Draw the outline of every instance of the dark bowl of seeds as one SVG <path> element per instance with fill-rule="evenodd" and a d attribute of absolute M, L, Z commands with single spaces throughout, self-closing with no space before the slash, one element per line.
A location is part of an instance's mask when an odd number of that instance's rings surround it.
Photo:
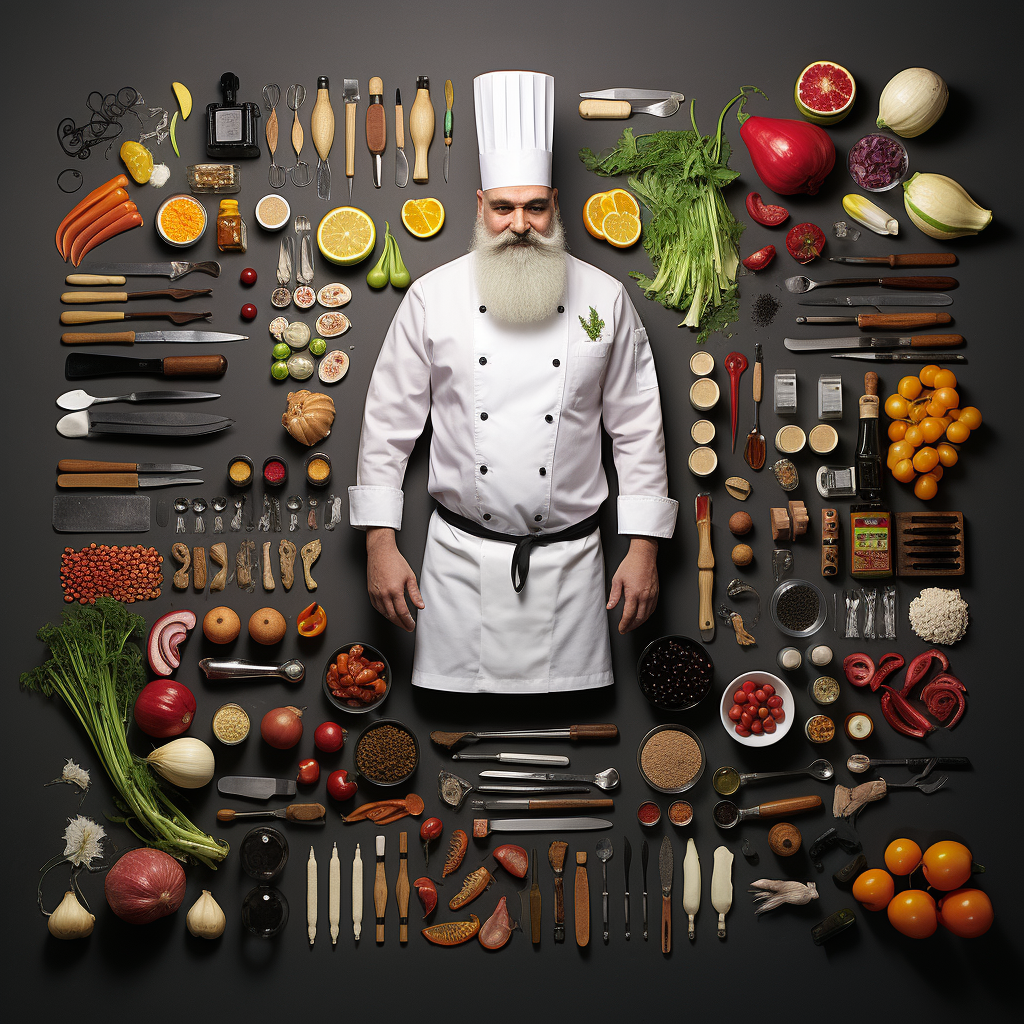
<path fill-rule="evenodd" d="M 360 734 L 355 745 L 355 768 L 359 775 L 368 782 L 381 786 L 396 786 L 406 781 L 417 769 L 419 758 L 419 746 L 415 735 L 403 724 L 397 720 L 381 719 L 367 726 Z"/>
<path fill-rule="evenodd" d="M 827 608 L 823 594 L 815 585 L 805 580 L 792 579 L 784 582 L 777 587 L 772 597 L 770 608 L 771 616 L 778 629 L 787 635 L 798 638 L 808 637 L 819 630 L 827 619 Z"/>
<path fill-rule="evenodd" d="M 663 710 L 680 711 L 690 709 L 700 702 L 711 689 L 714 665 L 706 649 L 698 642 L 685 636 L 670 635 L 651 641 L 642 653 L 637 663 L 637 678 L 642 693 L 656 707 Z"/>

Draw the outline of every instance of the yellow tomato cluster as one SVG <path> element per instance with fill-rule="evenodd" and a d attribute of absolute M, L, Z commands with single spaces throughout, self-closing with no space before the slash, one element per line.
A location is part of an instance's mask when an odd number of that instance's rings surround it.
<path fill-rule="evenodd" d="M 894 478 L 901 483 L 913 483 L 915 496 L 926 501 L 935 497 L 944 469 L 954 466 L 959 458 L 959 447 L 982 422 L 981 410 L 973 406 L 961 407 L 956 375 L 951 370 L 930 364 L 923 367 L 918 376 L 905 376 L 900 380 L 896 391 L 885 399 L 884 409 L 891 422 L 888 429 L 889 445 L 887 464 Z"/>

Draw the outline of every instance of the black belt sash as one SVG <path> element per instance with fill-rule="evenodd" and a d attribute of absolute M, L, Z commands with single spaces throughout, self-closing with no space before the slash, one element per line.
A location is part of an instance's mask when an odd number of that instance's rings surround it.
<path fill-rule="evenodd" d="M 491 530 L 470 519 L 455 513 L 435 500 L 436 510 L 440 517 L 455 528 L 474 536 L 515 545 L 511 563 L 511 580 L 517 594 L 524 589 L 529 570 L 531 549 L 536 545 L 544 545 L 584 538 L 599 527 L 599 514 L 595 513 L 578 523 L 558 532 L 544 534 L 514 535 Z"/>

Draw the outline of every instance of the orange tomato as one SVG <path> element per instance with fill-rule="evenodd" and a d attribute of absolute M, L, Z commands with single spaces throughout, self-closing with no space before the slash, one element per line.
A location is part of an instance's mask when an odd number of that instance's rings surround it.
<path fill-rule="evenodd" d="M 928 416 L 937 418 L 941 417 L 945 414 L 947 407 L 940 402 L 933 399 L 927 403 L 926 408 Z"/>
<path fill-rule="evenodd" d="M 893 460 L 893 464 L 903 459 L 913 458 L 914 452 L 914 448 L 905 438 L 904 440 L 896 442 L 890 446 L 889 453 Z"/>
<path fill-rule="evenodd" d="M 928 501 L 932 499 L 936 496 L 938 490 L 937 483 L 937 478 L 931 473 L 927 473 L 920 476 L 915 483 L 914 488 L 914 492 L 915 496 L 924 501 Z"/>
<path fill-rule="evenodd" d="M 890 922 L 897 931 L 910 938 L 921 939 L 930 937 L 937 929 L 938 920 L 935 900 L 926 891 L 911 889 L 903 892 L 893 898 L 888 905 L 887 912 Z"/>
<path fill-rule="evenodd" d="M 925 442 L 930 444 L 938 440 L 944 431 L 941 422 L 938 418 L 931 416 L 927 416 L 921 420 L 920 426 Z"/>
<path fill-rule="evenodd" d="M 927 473 L 933 469 L 939 462 L 939 458 L 937 450 L 930 446 L 925 446 L 916 451 L 913 457 L 913 463 L 914 469 L 920 473 Z"/>
<path fill-rule="evenodd" d="M 907 422 L 900 420 L 895 420 L 890 423 L 888 430 L 888 437 L 891 442 L 896 442 L 902 440 L 907 432 L 908 428 Z"/>
<path fill-rule="evenodd" d="M 886 399 L 884 407 L 885 413 L 889 418 L 894 420 L 904 418 L 908 413 L 909 409 L 909 405 L 906 399 L 897 394 L 892 394 Z"/>
<path fill-rule="evenodd" d="M 901 459 L 892 467 L 892 475 L 899 483 L 909 483 L 914 480 L 916 474 L 913 463 L 910 459 Z"/>
<path fill-rule="evenodd" d="M 935 393 L 933 397 L 933 401 L 940 403 L 947 409 L 955 408 L 959 406 L 959 396 L 956 390 L 951 387 L 941 387 Z"/>
<path fill-rule="evenodd" d="M 941 371 L 941 367 L 934 364 L 928 364 L 922 368 L 918 375 L 923 385 L 930 388 L 935 386 L 935 378 Z"/>
<path fill-rule="evenodd" d="M 899 395 L 908 400 L 916 399 L 920 394 L 922 390 L 922 385 L 918 377 L 914 376 L 905 376 L 898 382 L 897 391 Z"/>
<path fill-rule="evenodd" d="M 964 844 L 951 840 L 936 842 L 924 852 L 922 863 L 924 874 L 929 884 L 934 888 L 946 891 L 957 889 L 965 884 L 971 878 L 972 864 L 972 853 Z"/>
<path fill-rule="evenodd" d="M 920 426 L 916 424 L 907 428 L 904 434 L 904 439 L 915 448 L 919 447 L 925 442 L 924 434 Z"/>
<path fill-rule="evenodd" d="M 962 938 L 975 938 L 988 931 L 994 920 L 994 911 L 989 897 L 982 891 L 975 889 L 959 889 L 942 897 L 938 905 L 938 920 L 944 927 L 955 935 Z"/>
<path fill-rule="evenodd" d="M 945 418 L 949 420 L 956 420 L 960 418 L 961 411 L 958 407 L 953 409 L 948 409 Z"/>
<path fill-rule="evenodd" d="M 945 387 L 955 388 L 957 384 L 957 379 L 954 372 L 943 367 L 935 376 L 932 386 L 938 389 Z"/>
<path fill-rule="evenodd" d="M 941 443 L 936 448 L 938 455 L 940 464 L 944 467 L 952 467 L 958 461 L 959 455 L 957 449 L 951 445 L 946 443 Z"/>
<path fill-rule="evenodd" d="M 927 415 L 927 402 L 918 401 L 914 403 L 909 409 L 908 418 L 914 423 L 921 422 Z"/>
<path fill-rule="evenodd" d="M 922 850 L 917 843 L 909 839 L 903 838 L 892 841 L 885 850 L 884 859 L 887 868 L 893 874 L 899 876 L 909 875 L 920 863 L 922 856 Z"/>
<path fill-rule="evenodd" d="M 852 893 L 855 899 L 870 911 L 880 911 L 886 908 L 892 899 L 895 889 L 895 884 L 891 875 L 883 869 L 870 869 L 861 873 L 855 880 L 852 887 Z"/>
<path fill-rule="evenodd" d="M 969 406 L 964 408 L 960 411 L 960 415 L 957 421 L 965 426 L 972 431 L 978 428 L 982 422 L 982 415 L 980 411 L 977 407 Z"/>
<path fill-rule="evenodd" d="M 939 463 L 931 470 L 926 475 L 933 477 L 937 482 L 942 480 L 944 469 L 941 463 Z"/>
<path fill-rule="evenodd" d="M 964 418 L 962 414 L 959 420 L 950 423 L 946 430 L 946 436 L 949 441 L 956 444 L 962 443 L 966 441 L 970 434 L 970 429 L 968 425 L 964 423 Z"/>

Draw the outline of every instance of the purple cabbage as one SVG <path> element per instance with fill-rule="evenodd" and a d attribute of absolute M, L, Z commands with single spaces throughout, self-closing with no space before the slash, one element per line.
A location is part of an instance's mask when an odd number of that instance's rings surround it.
<path fill-rule="evenodd" d="M 870 191 L 882 191 L 892 187 L 905 175 L 908 168 L 908 156 L 903 146 L 896 140 L 880 134 L 870 134 L 859 140 L 850 150 L 848 160 L 848 168 L 853 179 L 858 186 Z"/>

